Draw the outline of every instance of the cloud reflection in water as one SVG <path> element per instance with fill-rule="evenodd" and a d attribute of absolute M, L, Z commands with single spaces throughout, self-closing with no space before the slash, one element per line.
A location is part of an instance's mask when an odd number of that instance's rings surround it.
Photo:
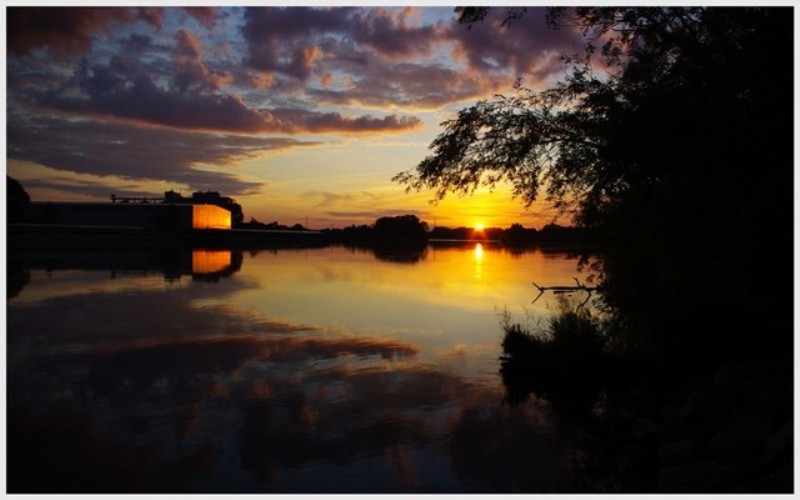
<path fill-rule="evenodd" d="M 429 492 L 503 492 L 556 490 L 564 480 L 563 447 L 544 404 L 536 401 L 520 409 L 502 406 L 498 388 L 443 368 L 436 356 L 420 357 L 424 346 L 407 332 L 400 338 L 373 328 L 363 330 L 278 319 L 263 308 L 251 308 L 230 298 L 262 289 L 244 265 L 242 271 L 214 283 L 192 281 L 178 287 L 162 281 L 162 286 L 132 278 L 122 290 L 100 286 L 109 280 L 108 274 L 75 275 L 76 288 L 97 281 L 89 293 L 52 295 L 33 302 L 11 302 L 8 311 L 8 379 L 10 491 L 100 492 Z M 289 277 L 284 272 L 267 283 L 275 288 Z M 40 277 L 35 272 L 28 291 L 36 295 Z M 358 267 L 339 267 L 354 273 Z"/>

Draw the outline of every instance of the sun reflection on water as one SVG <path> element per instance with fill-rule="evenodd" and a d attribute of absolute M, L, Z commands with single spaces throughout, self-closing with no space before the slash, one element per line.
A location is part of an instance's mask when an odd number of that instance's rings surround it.
<path fill-rule="evenodd" d="M 483 267 L 484 251 L 483 247 L 481 243 L 476 243 L 474 249 L 475 271 L 475 277 L 478 281 L 482 278 L 483 272 Z"/>
<path fill-rule="evenodd" d="M 484 256 L 484 252 L 483 247 L 481 243 L 477 243 L 475 246 L 474 250 L 475 258 L 476 261 L 482 261 Z"/>

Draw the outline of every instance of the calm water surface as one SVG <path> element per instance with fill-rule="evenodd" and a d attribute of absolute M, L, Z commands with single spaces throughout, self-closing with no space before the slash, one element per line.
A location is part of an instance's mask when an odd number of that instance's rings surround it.
<path fill-rule="evenodd" d="M 555 299 L 547 296 L 530 305 L 537 292 L 530 282 L 542 285 L 572 284 L 577 262 L 563 253 L 511 252 L 485 243 L 433 248 L 416 255 L 386 254 L 335 247 L 303 250 L 220 251 L 186 250 L 165 260 L 135 254 L 10 256 L 7 313 L 8 440 L 8 491 L 199 492 L 532 492 L 569 490 L 571 427 L 559 421 L 546 402 L 534 399 L 514 408 L 505 403 L 498 359 L 501 336 L 497 312 L 503 309 L 534 322 L 552 313 Z"/>

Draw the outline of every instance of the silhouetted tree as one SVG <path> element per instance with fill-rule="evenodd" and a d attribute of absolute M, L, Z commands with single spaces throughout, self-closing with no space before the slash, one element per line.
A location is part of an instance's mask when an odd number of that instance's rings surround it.
<path fill-rule="evenodd" d="M 507 181 L 527 206 L 543 194 L 582 227 L 591 230 L 605 259 L 597 271 L 603 280 L 608 305 L 626 312 L 626 325 L 655 332 L 661 343 L 674 344 L 720 334 L 709 350 L 731 346 L 744 328 L 767 316 L 773 323 L 761 325 L 759 344 L 766 344 L 772 332 L 791 340 L 791 310 L 793 122 L 793 17 L 791 8 L 593 8 L 551 9 L 547 18 L 553 27 L 580 27 L 588 39 L 586 55 L 565 57 L 570 69 L 567 78 L 555 87 L 538 93 L 518 86 L 515 94 L 482 101 L 460 111 L 457 117 L 444 123 L 444 131 L 431 143 L 432 153 L 413 170 L 394 177 L 412 189 L 433 189 L 437 199 L 449 192 L 469 193 L 480 185 Z M 464 22 L 478 22 L 487 13 L 483 8 L 461 9 Z M 608 74 L 596 75 L 597 41 L 604 40 L 599 55 L 608 68 Z M 764 268 L 767 262 L 777 262 L 786 269 Z M 525 13 L 518 9 L 508 19 Z"/>
<path fill-rule="evenodd" d="M 23 222 L 26 217 L 26 212 L 30 204 L 30 197 L 20 183 L 15 179 L 7 175 L 7 212 L 8 222 Z"/>
<path fill-rule="evenodd" d="M 7 286 L 7 299 L 15 297 L 21 292 L 23 288 L 29 284 L 31 275 L 31 271 L 15 259 L 7 258 L 7 276 L 6 280 Z"/>
<path fill-rule="evenodd" d="M 393 240 L 407 242 L 418 242 L 427 240 L 427 232 L 428 228 L 427 224 L 414 215 L 404 215 L 392 217 L 382 217 L 376 220 L 373 230 L 376 239 Z"/>
<path fill-rule="evenodd" d="M 502 236 L 502 241 L 513 246 L 519 246 L 532 244 L 536 235 L 536 231 L 533 229 L 526 229 L 521 224 L 515 223 L 505 230 Z"/>
<path fill-rule="evenodd" d="M 429 233 L 430 238 L 461 240 L 465 240 L 470 239 L 474 230 L 466 227 L 451 228 L 440 226 L 438 226 Z"/>

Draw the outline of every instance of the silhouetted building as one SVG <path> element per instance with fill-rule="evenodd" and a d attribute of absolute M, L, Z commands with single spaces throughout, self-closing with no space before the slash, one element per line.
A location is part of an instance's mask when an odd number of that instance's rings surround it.
<path fill-rule="evenodd" d="M 60 202 L 40 202 L 30 204 L 28 215 L 31 222 L 49 224 L 91 226 L 136 227 L 154 230 L 227 229 L 231 229 L 231 212 L 218 206 L 209 204 L 161 203 L 128 203 L 124 202 L 110 203 Z"/>
<path fill-rule="evenodd" d="M 230 212 L 233 225 L 241 224 L 244 219 L 242 208 L 233 198 L 222 196 L 216 191 L 197 191 L 193 193 L 191 197 L 186 197 L 172 190 L 164 193 L 163 203 L 170 203 L 197 204 L 215 205 L 225 209 Z"/>

